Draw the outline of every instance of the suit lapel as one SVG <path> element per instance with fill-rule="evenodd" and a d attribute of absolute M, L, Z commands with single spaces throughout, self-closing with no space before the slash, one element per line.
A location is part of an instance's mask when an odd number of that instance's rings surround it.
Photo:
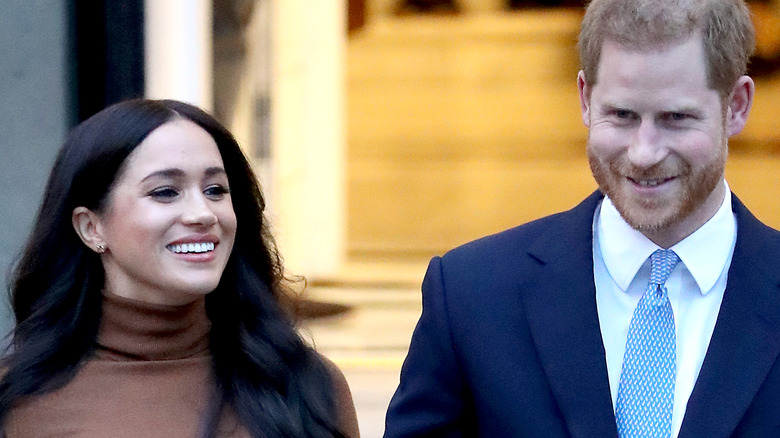
<path fill-rule="evenodd" d="M 688 403 L 679 437 L 730 437 L 780 352 L 780 316 L 777 311 L 780 306 L 780 282 L 774 265 L 780 258 L 780 250 L 771 244 L 773 236 L 734 198 L 734 207 L 738 223 L 738 235 L 723 301 L 707 353 L 698 378 Z"/>
<path fill-rule="evenodd" d="M 600 331 L 596 305 L 593 272 L 592 241 L 592 222 L 595 209 L 601 199 L 600 194 L 595 193 L 573 210 L 558 216 L 560 225 L 541 235 L 528 254 L 538 262 L 536 271 L 521 285 L 523 302 L 526 309 L 532 335 L 551 388 L 573 437 L 616 437 L 617 433 L 609 387 L 604 349 Z"/>

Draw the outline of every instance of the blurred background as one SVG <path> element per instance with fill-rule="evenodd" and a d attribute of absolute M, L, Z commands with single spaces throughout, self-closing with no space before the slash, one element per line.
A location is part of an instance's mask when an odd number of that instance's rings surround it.
<path fill-rule="evenodd" d="M 595 189 L 585 157 L 586 130 L 581 121 L 576 85 L 578 65 L 575 43 L 584 3 L 580 0 L 237 0 L 0 0 L 0 133 L 0 266 L 4 291 L 8 286 L 7 275 L 30 228 L 55 154 L 70 128 L 109 104 L 130 97 L 175 98 L 205 107 L 231 129 L 252 161 L 269 202 L 269 216 L 289 273 L 306 277 L 303 334 L 343 368 L 354 393 L 363 436 L 381 436 L 384 415 L 420 309 L 419 287 L 428 259 L 461 243 L 570 207 Z M 761 220 L 780 229 L 780 0 L 750 1 L 760 41 L 751 69 L 757 85 L 756 99 L 747 129 L 731 141 L 727 178 L 733 190 Z M 0 329 L 7 331 L 13 325 L 6 298 L 0 300 Z"/>

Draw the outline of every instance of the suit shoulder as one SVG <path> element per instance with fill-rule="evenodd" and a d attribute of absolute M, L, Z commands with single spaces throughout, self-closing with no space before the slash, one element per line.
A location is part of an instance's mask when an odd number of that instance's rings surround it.
<path fill-rule="evenodd" d="M 461 245 L 449 251 L 444 255 L 443 259 L 456 259 L 462 257 L 487 256 L 491 254 L 502 253 L 508 251 L 513 252 L 526 248 L 532 243 L 541 235 L 554 229 L 559 227 L 559 217 L 566 213 L 559 213 L 548 216 L 486 236 L 474 240 Z"/>
<path fill-rule="evenodd" d="M 748 250 L 758 253 L 762 253 L 767 256 L 780 252 L 780 231 L 762 222 L 754 216 L 746 206 L 735 196 L 732 198 L 732 207 L 737 219 L 738 243 L 741 245 L 746 246 Z"/>
<path fill-rule="evenodd" d="M 547 239 L 551 242 L 557 242 L 563 244 L 569 239 L 576 239 L 589 240 L 592 232 L 593 215 L 603 196 L 599 192 L 595 192 L 572 209 L 547 216 L 464 244 L 446 253 L 442 259 L 446 262 L 456 262 L 460 260 L 473 260 L 477 258 L 501 258 L 515 256 L 524 252 L 540 239 Z"/>

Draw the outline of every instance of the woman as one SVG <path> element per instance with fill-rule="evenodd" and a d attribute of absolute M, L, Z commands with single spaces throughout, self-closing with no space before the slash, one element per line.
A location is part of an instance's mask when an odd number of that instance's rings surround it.
<path fill-rule="evenodd" d="M 0 389 L 0 422 L 7 437 L 80 436 L 166 436 L 336 437 L 358 435 L 354 408 L 343 375 L 301 340 L 279 302 L 284 299 L 281 263 L 263 217 L 264 202 L 252 170 L 231 134 L 209 115 L 195 107 L 176 101 L 129 100 L 109 107 L 73 129 L 55 162 L 35 226 L 15 273 L 11 296 L 17 322 Z"/>

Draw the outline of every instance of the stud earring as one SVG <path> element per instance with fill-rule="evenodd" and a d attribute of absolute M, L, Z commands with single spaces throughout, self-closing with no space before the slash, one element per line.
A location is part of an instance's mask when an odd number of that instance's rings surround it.
<path fill-rule="evenodd" d="M 104 253 L 106 249 L 104 245 L 102 244 L 98 244 L 96 247 L 96 252 L 100 254 Z"/>

